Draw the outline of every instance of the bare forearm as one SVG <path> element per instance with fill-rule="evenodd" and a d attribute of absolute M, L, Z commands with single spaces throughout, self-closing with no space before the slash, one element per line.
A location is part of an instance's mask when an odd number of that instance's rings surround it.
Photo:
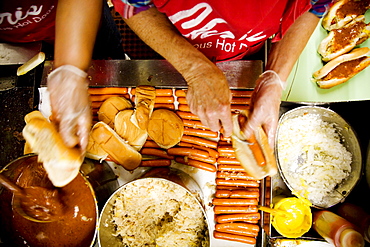
<path fill-rule="evenodd" d="M 273 70 L 278 73 L 282 81 L 286 81 L 296 61 L 305 47 L 308 41 L 316 27 L 320 19 L 313 14 L 308 12 L 298 18 L 295 22 L 289 29 L 282 39 L 278 43 L 273 44 L 266 67 L 267 70 Z"/>
<path fill-rule="evenodd" d="M 102 0 L 59 0 L 58 3 L 56 21 L 56 34 L 55 47 L 54 66 L 57 67 L 67 64 L 73 65 L 83 70 L 87 70 L 90 64 L 94 45 L 102 11 Z"/>
<path fill-rule="evenodd" d="M 125 20 L 129 27 L 148 45 L 162 56 L 174 66 L 179 72 L 185 76 L 190 72 L 196 70 L 201 65 L 209 64 L 211 66 L 215 65 L 199 51 L 195 48 L 184 38 L 180 34 L 164 14 L 160 13 L 156 8 L 151 8 Z"/>

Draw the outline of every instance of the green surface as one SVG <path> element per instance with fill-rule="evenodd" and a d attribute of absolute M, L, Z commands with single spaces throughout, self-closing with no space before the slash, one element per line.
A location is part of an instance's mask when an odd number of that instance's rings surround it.
<path fill-rule="evenodd" d="M 335 102 L 351 101 L 370 100 L 370 66 L 346 82 L 328 89 L 320 89 L 315 82 L 312 81 L 312 74 L 323 66 L 320 54 L 317 53 L 317 49 L 321 41 L 327 36 L 328 32 L 322 27 L 320 22 L 306 46 L 300 57 L 294 67 L 287 81 L 288 83 L 282 97 L 282 101 L 295 102 L 308 102 L 312 103 Z M 367 40 L 358 47 L 370 47 L 370 39 Z M 365 16 L 367 24 L 370 20 L 370 11 L 367 11 Z"/>

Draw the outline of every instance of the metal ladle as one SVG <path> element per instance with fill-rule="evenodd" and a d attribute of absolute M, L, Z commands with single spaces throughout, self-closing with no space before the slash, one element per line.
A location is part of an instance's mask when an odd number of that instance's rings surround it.
<path fill-rule="evenodd" d="M 35 222 L 44 223 L 51 222 L 59 219 L 63 214 L 63 210 L 64 206 L 61 202 L 58 193 L 57 189 L 52 189 L 41 187 L 25 187 L 27 188 L 20 187 L 10 180 L 7 177 L 0 173 L 0 183 L 8 189 L 14 194 L 13 204 L 13 208 L 23 217 L 27 219 Z"/>

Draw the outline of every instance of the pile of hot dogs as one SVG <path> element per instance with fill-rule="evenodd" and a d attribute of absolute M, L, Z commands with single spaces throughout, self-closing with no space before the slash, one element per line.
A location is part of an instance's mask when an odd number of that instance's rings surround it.
<path fill-rule="evenodd" d="M 260 217 L 257 207 L 260 193 L 259 189 L 260 185 L 259 181 L 247 174 L 235 155 L 230 138 L 224 138 L 221 133 L 212 131 L 201 123 L 200 118 L 190 112 L 186 99 L 186 89 L 160 89 L 155 89 L 154 110 L 166 109 L 176 113 L 182 121 L 183 127 L 183 133 L 178 143 L 171 147 L 162 147 L 148 135 L 139 152 L 143 156 L 139 166 L 145 167 L 164 166 L 170 166 L 172 161 L 216 173 L 216 190 L 213 201 L 215 220 L 215 226 L 214 237 L 251 244 L 255 244 L 260 229 L 258 224 Z M 89 88 L 92 102 L 94 124 L 99 123 L 98 112 L 103 102 L 110 97 L 122 97 L 135 102 L 136 88 Z M 233 113 L 248 110 L 252 91 L 246 90 L 231 90 L 233 96 L 231 106 Z M 109 154 L 105 159 L 110 160 Z"/>

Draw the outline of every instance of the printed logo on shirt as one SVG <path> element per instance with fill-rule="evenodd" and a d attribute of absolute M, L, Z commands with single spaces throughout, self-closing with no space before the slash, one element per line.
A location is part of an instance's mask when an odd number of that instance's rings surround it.
<path fill-rule="evenodd" d="M 18 7 L 14 13 L 7 12 L 1 13 L 0 14 L 0 31 L 11 30 L 13 30 L 27 26 L 31 24 L 40 22 L 48 16 L 52 11 L 55 7 L 54 5 L 51 6 L 49 10 L 48 10 L 44 13 L 42 13 L 43 6 L 41 5 L 42 6 L 31 5 L 29 9 L 27 10 L 23 10 L 22 7 Z"/>
<path fill-rule="evenodd" d="M 238 38 L 236 36 L 232 31 L 226 29 L 228 25 L 227 21 L 221 18 L 217 18 L 209 19 L 213 10 L 209 4 L 205 3 L 200 3 L 189 9 L 180 11 L 173 15 L 169 16 L 170 21 L 181 29 L 182 35 L 192 42 L 194 46 L 199 49 L 209 49 L 214 48 L 226 52 L 240 52 L 237 50 L 244 50 L 248 49 L 247 43 L 257 43 L 266 39 L 266 35 L 262 32 L 263 31 L 251 34 L 252 30 Z M 202 42 L 200 41 L 212 37 L 214 41 Z"/>

